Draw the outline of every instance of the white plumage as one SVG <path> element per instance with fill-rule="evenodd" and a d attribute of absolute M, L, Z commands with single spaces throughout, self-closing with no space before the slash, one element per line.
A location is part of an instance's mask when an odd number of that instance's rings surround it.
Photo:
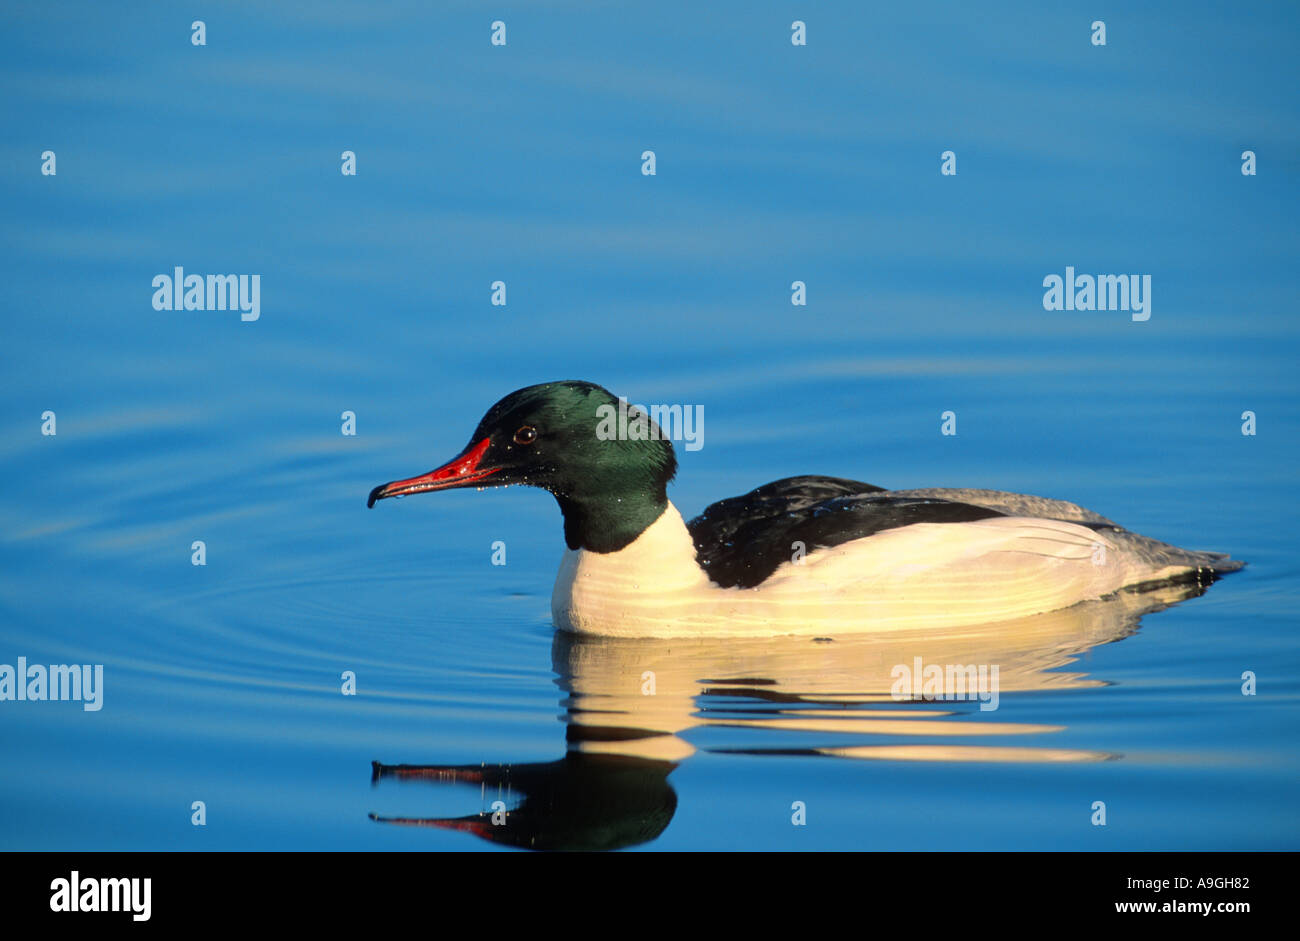
<path fill-rule="evenodd" d="M 693 541 L 678 511 L 670 502 L 661 517 L 625 548 L 614 553 L 566 550 L 553 592 L 552 611 L 557 626 L 585 634 L 621 637 L 755 636 L 796 634 L 822 636 L 865 631 L 927 630 L 1028 616 L 1103 597 L 1129 586 L 1157 582 L 1195 570 L 1195 565 L 1166 563 L 1129 548 L 1111 534 L 1062 520 L 1011 516 L 956 523 L 917 523 L 808 553 L 802 560 L 785 563 L 756 588 L 721 588 L 712 582 L 696 562 Z"/>

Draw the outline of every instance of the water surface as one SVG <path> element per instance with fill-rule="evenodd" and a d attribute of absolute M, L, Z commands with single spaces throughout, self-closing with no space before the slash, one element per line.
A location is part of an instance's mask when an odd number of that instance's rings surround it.
<path fill-rule="evenodd" d="M 510 44 L 493 50 L 481 10 L 320 4 L 290 15 L 238 5 L 208 13 L 209 46 L 188 45 L 189 13 L 76 5 L 26 7 L 5 13 L 4 290 L 0 432 L 0 663 L 103 663 L 105 705 L 0 702 L 0 847 L 30 849 L 490 849 L 493 801 L 512 809 L 516 844 L 667 849 L 1297 849 L 1297 815 L 1296 470 L 1296 22 L 1290 6 L 1188 13 L 1166 4 L 1112 20 L 1105 50 L 1086 42 L 1094 10 L 1014 5 L 816 13 L 807 49 L 791 48 L 783 5 L 726 5 L 680 18 L 616 5 L 502 6 Z M 562 548 L 559 513 L 548 494 L 520 489 L 424 495 L 365 510 L 371 486 L 426 470 L 459 452 L 485 408 L 515 387 L 556 378 L 588 378 L 636 401 L 704 405 L 704 448 L 685 454 L 670 496 L 685 515 L 781 476 L 820 472 L 889 487 L 982 486 L 1074 500 L 1148 536 L 1249 560 L 1249 568 L 1182 602 L 1152 596 L 928 637 L 732 644 L 575 641 L 551 628 L 548 597 Z M 919 653 L 929 662 L 999 662 L 1000 704 L 895 702 L 888 668 Z M 151 278 L 174 268 L 262 275 L 262 316 L 153 310 Z M 1065 269 L 1152 274 L 1153 316 L 1042 309 L 1042 278 Z M 939 176 L 939 153 L 957 151 L 959 175 Z M 1238 172 L 1245 148 L 1259 153 L 1259 176 Z M 793 280 L 808 283 L 808 307 L 790 307 Z M 357 177 L 338 173 L 343 149 L 358 153 Z M 58 152 L 58 176 L 39 175 L 43 150 Z M 645 148 L 659 153 L 655 178 L 638 171 Z M 507 307 L 488 303 L 496 279 L 508 283 Z M 40 435 L 43 411 L 57 413 L 57 436 Z M 958 435 L 938 433 L 946 410 L 957 413 Z M 194 540 L 207 544 L 207 565 L 190 564 Z M 357 435 L 340 434 L 344 410 L 357 415 Z"/>

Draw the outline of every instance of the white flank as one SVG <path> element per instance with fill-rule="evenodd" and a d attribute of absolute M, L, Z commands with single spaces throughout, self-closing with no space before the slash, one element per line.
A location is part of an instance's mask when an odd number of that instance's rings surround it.
<path fill-rule="evenodd" d="M 721 588 L 712 583 L 696 563 L 694 547 L 679 511 L 670 503 L 661 517 L 625 549 L 611 554 L 566 550 L 553 592 L 552 612 L 557 626 L 585 634 L 622 637 L 755 636 L 795 634 L 825 636 L 852 632 L 942 628 L 1028 616 L 1099 598 L 1130 585 L 1159 580 L 1185 570 L 1171 566 L 1157 571 L 1127 555 L 1103 534 L 1073 523 L 1026 517 L 1001 517 L 962 523 L 919 523 L 810 553 L 798 564 L 784 563 L 757 589 Z"/>

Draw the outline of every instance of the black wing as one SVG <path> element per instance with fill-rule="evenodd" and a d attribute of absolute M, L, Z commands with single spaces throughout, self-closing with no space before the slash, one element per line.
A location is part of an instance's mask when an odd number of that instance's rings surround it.
<path fill-rule="evenodd" d="M 916 523 L 964 522 L 1007 515 L 991 508 L 931 497 L 894 496 L 880 487 L 846 479 L 815 476 L 799 476 L 771 482 L 744 495 L 716 502 L 686 524 L 695 546 L 699 566 L 721 587 L 755 588 L 794 555 L 794 542 L 803 543 L 805 552 L 841 544 L 886 530 Z"/>

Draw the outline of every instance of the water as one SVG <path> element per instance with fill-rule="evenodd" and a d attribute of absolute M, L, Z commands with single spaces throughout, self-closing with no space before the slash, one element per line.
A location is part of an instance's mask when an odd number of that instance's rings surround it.
<path fill-rule="evenodd" d="M 733 6 L 666 21 L 658 11 L 504 8 L 510 45 L 492 49 L 484 13 L 322 5 L 286 17 L 248 7 L 209 14 L 209 46 L 189 46 L 186 16 L 75 5 L 10 11 L 4 35 L 6 236 L 0 467 L 0 662 L 104 664 L 104 705 L 0 702 L 0 847 L 32 849 L 488 849 L 492 802 L 503 800 L 523 844 L 690 849 L 1297 849 L 1296 423 L 1294 11 L 1185 13 L 1173 5 L 1112 22 L 1105 50 L 1087 44 L 1091 10 L 842 11 L 810 20 L 810 46 L 791 48 L 784 7 Z M 516 387 L 553 378 L 590 378 L 635 401 L 704 405 L 704 449 L 685 453 L 670 496 L 685 515 L 780 476 L 822 472 L 891 487 L 982 486 L 1071 499 L 1153 537 L 1248 559 L 1248 569 L 1162 611 L 1106 605 L 921 638 L 759 644 L 576 643 L 550 626 L 549 595 L 563 541 L 551 497 L 526 489 L 430 494 L 364 508 L 372 485 L 425 471 L 459 452 L 486 406 Z M 1000 706 L 892 701 L 887 669 L 919 651 L 928 663 L 990 660 L 1003 666 Z M 1043 311 L 1041 279 L 1065 269 L 1152 274 L 1154 315 Z M 262 316 L 153 310 L 151 278 L 174 268 L 262 275 Z M 789 306 L 792 280 L 808 282 L 808 308 Z M 959 175 L 939 176 L 939 152 L 957 151 Z M 1259 153 L 1259 176 L 1238 173 L 1245 148 Z M 658 176 L 638 172 L 645 148 L 658 150 Z M 358 176 L 338 173 L 342 150 L 357 152 Z M 495 279 L 508 282 L 508 306 L 488 304 Z M 57 177 L 38 173 L 44 149 L 57 151 Z M 942 411 L 957 412 L 958 435 L 939 435 Z M 57 413 L 57 437 L 39 434 L 44 410 Z M 1244 410 L 1257 413 L 1258 435 L 1240 434 Z M 207 826 L 191 825 L 192 802 L 206 802 Z M 461 829 L 406 824 L 468 817 Z M 343 411 L 356 412 L 357 435 L 340 434 Z M 640 695 L 644 670 L 656 672 L 656 696 Z M 1258 675 L 1258 695 L 1241 695 L 1244 671 Z M 206 543 L 206 566 L 191 565 L 193 541 Z"/>

